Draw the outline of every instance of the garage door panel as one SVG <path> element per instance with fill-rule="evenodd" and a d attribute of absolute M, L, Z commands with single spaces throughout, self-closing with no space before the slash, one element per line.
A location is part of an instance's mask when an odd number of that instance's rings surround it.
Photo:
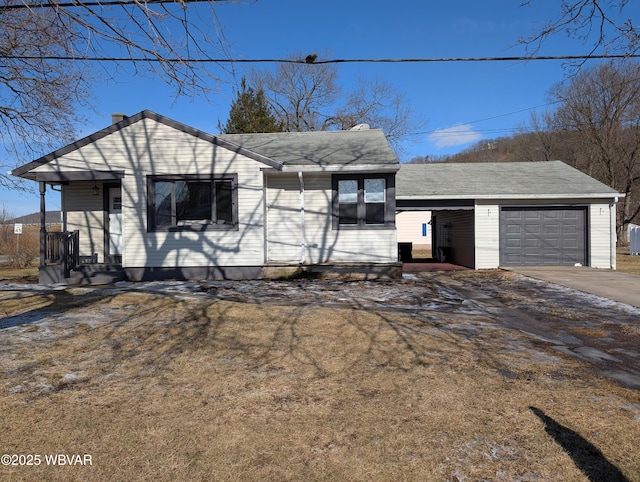
<path fill-rule="evenodd" d="M 500 265 L 572 265 L 577 263 L 586 264 L 586 208 L 530 208 L 502 207 L 500 214 Z"/>
<path fill-rule="evenodd" d="M 507 231 L 508 234 L 519 235 L 521 234 L 523 230 L 521 226 L 515 224 L 511 224 L 506 227 Z"/>
<path fill-rule="evenodd" d="M 562 264 L 561 259 L 561 258 L 558 254 L 550 253 L 545 253 L 542 257 L 542 261 L 537 264 L 546 265 L 555 265 Z"/>
<path fill-rule="evenodd" d="M 541 246 L 541 240 L 537 238 L 530 237 L 526 237 L 523 241 L 520 241 L 519 245 L 528 248 L 540 248 Z"/>
<path fill-rule="evenodd" d="M 520 259 L 524 259 L 525 264 L 531 265 L 535 265 L 540 264 L 540 256 L 537 254 L 526 254 Z"/>
<path fill-rule="evenodd" d="M 561 245 L 560 239 L 556 238 L 551 239 L 547 238 L 545 238 L 541 247 L 544 248 L 548 249 L 552 249 L 555 251 L 560 250 L 562 246 Z"/>
<path fill-rule="evenodd" d="M 516 211 L 509 211 L 504 213 L 506 219 L 520 220 L 524 214 L 524 213 Z"/>

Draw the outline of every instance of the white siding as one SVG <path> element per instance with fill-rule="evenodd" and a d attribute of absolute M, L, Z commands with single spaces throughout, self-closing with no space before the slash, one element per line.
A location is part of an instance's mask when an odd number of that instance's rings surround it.
<path fill-rule="evenodd" d="M 301 198 L 299 180 L 297 174 L 276 175 L 268 174 L 266 195 L 267 201 L 267 260 L 279 262 L 299 262 L 302 258 Z M 305 193 L 305 198 L 310 198 L 309 194 Z"/>
<path fill-rule="evenodd" d="M 367 262 L 382 263 L 395 262 L 397 258 L 397 238 L 395 229 L 348 229 L 336 230 L 332 228 L 331 207 L 332 187 L 330 174 L 315 174 L 305 173 L 303 177 L 304 187 L 304 220 L 305 246 L 304 259 L 306 263 L 350 262 Z M 269 262 L 300 262 L 302 258 L 302 234 L 300 185 L 297 173 L 286 174 L 270 172 L 267 176 L 267 252 Z"/>
<path fill-rule="evenodd" d="M 475 206 L 474 219 L 475 243 L 475 269 L 484 269 L 497 268 L 499 265 L 499 218 L 500 209 L 498 204 L 488 203 L 483 203 L 478 201 Z"/>
<path fill-rule="evenodd" d="M 258 266 L 264 263 L 264 231 L 263 176 L 261 170 L 265 165 L 168 126 L 149 119 L 144 119 L 39 168 L 40 171 L 60 169 L 64 170 L 109 169 L 125 171 L 122 188 L 123 230 L 124 238 L 123 267 L 166 267 L 231 266 Z M 146 176 L 156 174 L 238 174 L 238 211 L 239 229 L 234 231 L 177 232 L 147 232 L 147 219 Z M 79 213 L 71 217 L 70 229 L 84 221 L 81 216 L 90 216 L 92 231 L 80 235 L 92 240 L 92 251 L 97 241 L 103 239 L 101 220 L 102 196 L 99 196 L 100 207 L 89 204 L 89 214 Z M 86 203 L 88 198 L 85 185 L 85 193 L 69 191 L 68 205 Z M 103 253 L 104 249 L 100 248 L 93 252 Z"/>
<path fill-rule="evenodd" d="M 404 211 L 396 214 L 397 238 L 399 243 L 406 242 L 411 242 L 414 246 L 418 245 L 431 245 L 432 240 L 431 235 L 431 226 L 429 223 L 431 219 L 431 211 Z M 426 236 L 423 236 L 423 224 L 426 224 Z"/>
<path fill-rule="evenodd" d="M 611 210 L 609 204 L 591 204 L 589 207 L 589 234 L 588 241 L 590 252 L 590 266 L 596 268 L 604 268 L 608 269 L 612 268 L 611 261 L 611 241 L 612 237 L 611 228 Z"/>
<path fill-rule="evenodd" d="M 94 182 L 75 182 L 69 185 L 63 186 L 62 205 L 66 223 L 65 230 L 72 231 L 78 230 L 80 243 L 79 248 L 79 256 L 91 256 L 97 252 L 99 262 L 104 261 L 104 221 L 102 184 L 96 183 L 100 190 L 97 196 L 93 195 Z"/>

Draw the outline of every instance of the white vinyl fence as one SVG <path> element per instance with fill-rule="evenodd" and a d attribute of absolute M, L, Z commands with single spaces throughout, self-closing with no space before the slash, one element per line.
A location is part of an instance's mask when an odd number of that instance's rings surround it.
<path fill-rule="evenodd" d="M 640 255 L 640 226 L 631 224 L 629 225 L 629 229 L 630 253 L 632 255 Z"/>

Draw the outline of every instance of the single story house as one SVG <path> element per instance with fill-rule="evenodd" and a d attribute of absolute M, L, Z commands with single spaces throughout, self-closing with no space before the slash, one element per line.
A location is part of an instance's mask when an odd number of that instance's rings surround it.
<path fill-rule="evenodd" d="M 399 211 L 431 211 L 432 245 L 433 255 L 443 261 L 478 269 L 515 265 L 579 265 L 610 269 L 616 269 L 616 207 L 620 194 L 613 189 L 560 161 L 544 162 L 403 164 L 396 178 L 396 206 Z"/>
<path fill-rule="evenodd" d="M 99 283 L 121 278 L 133 280 L 174 279 L 243 279 L 282 276 L 301 271 L 345 273 L 367 277 L 400 277 L 403 265 L 398 261 L 397 212 L 430 211 L 433 251 L 440 259 L 474 268 L 494 268 L 511 264 L 576 264 L 615 269 L 615 207 L 619 193 L 561 162 L 530 163 L 401 165 L 380 129 L 294 133 L 211 135 L 147 110 L 130 117 L 116 113 L 110 126 L 12 171 L 13 175 L 39 182 L 41 201 L 40 283 Z M 44 220 L 47 186 L 61 190 L 63 232 L 47 232 Z"/>
<path fill-rule="evenodd" d="M 133 280 L 172 279 L 236 279 L 283 275 L 301 267 L 361 272 L 368 276 L 399 276 L 402 268 L 398 261 L 395 222 L 395 176 L 400 164 L 382 131 L 375 129 L 344 131 L 213 136 L 150 111 L 144 111 L 132 116 L 114 115 L 111 126 L 12 171 L 13 175 L 40 182 L 41 212 L 45 211 L 47 185 L 60 186 L 63 215 L 63 234 L 41 232 L 40 282 L 99 282 L 100 274 L 120 272 L 122 277 Z"/>

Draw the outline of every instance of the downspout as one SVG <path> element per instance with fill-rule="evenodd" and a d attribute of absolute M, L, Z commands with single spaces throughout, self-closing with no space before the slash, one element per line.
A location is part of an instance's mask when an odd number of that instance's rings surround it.
<path fill-rule="evenodd" d="M 305 231 L 305 213 L 304 186 L 304 182 L 303 175 L 302 171 L 298 171 L 298 176 L 300 188 L 300 203 L 301 225 L 301 253 L 300 264 L 304 265 L 306 261 L 306 254 Z"/>
<path fill-rule="evenodd" d="M 39 182 L 40 202 L 40 268 L 44 268 L 45 264 L 46 242 L 46 203 L 45 199 L 46 187 L 46 182 Z"/>
<path fill-rule="evenodd" d="M 263 265 L 267 263 L 269 259 L 269 251 L 268 253 L 269 245 L 268 243 L 269 239 L 269 226 L 268 221 L 269 217 L 268 192 L 268 177 L 266 172 L 263 172 L 263 191 L 262 198 L 264 202 L 263 212 L 264 226 Z"/>
<path fill-rule="evenodd" d="M 617 252 L 616 248 L 617 243 L 616 224 L 616 205 L 618 201 L 617 195 L 614 200 L 610 205 L 610 227 L 611 241 L 610 239 L 611 248 L 610 261 L 611 269 L 615 270 L 617 265 L 616 262 L 616 256 Z"/>

